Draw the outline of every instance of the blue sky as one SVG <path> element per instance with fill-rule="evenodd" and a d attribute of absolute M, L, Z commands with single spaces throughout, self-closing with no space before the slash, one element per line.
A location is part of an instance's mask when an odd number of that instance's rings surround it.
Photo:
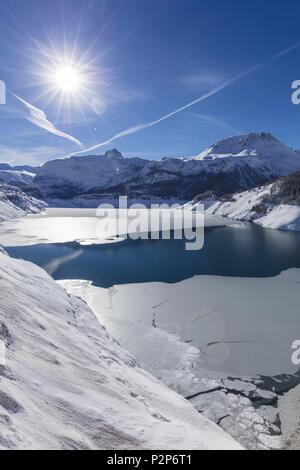
<path fill-rule="evenodd" d="M 43 111 L 52 125 L 81 142 L 85 149 L 107 140 L 122 131 L 154 121 L 180 107 L 217 88 L 242 72 L 273 57 L 300 41 L 300 3 L 295 0 L 276 2 L 272 0 L 108 0 L 4 0 L 0 4 L 0 77 L 11 91 L 26 102 Z M 165 156 L 188 156 L 195 155 L 214 142 L 234 134 L 261 131 L 270 132 L 291 146 L 300 148 L 300 108 L 291 103 L 291 85 L 294 80 L 300 80 L 300 46 L 254 72 L 238 80 L 207 99 L 153 126 L 128 134 L 92 153 L 99 153 L 116 146 L 125 156 L 137 155 L 156 159 Z M 37 126 L 29 107 L 9 93 L 6 106 L 0 106 L 0 162 L 37 164 L 81 150 L 77 144 Z M 64 63 L 71 59 L 82 75 L 82 86 L 78 93 L 67 97 L 58 89 L 53 91 L 51 79 L 63 57 Z"/>

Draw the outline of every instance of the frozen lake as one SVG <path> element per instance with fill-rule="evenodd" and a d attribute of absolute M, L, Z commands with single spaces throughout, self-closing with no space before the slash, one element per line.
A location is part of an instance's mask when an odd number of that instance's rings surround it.
<path fill-rule="evenodd" d="M 50 210 L 45 215 L 7 222 L 0 226 L 0 238 L 10 255 L 31 261 L 47 270 L 57 280 L 74 280 L 77 294 L 98 299 L 97 307 L 103 316 L 101 320 L 121 344 L 131 351 L 151 370 L 152 353 L 149 357 L 149 345 L 153 339 L 153 328 L 165 331 L 199 352 L 201 367 L 228 375 L 266 375 L 295 374 L 298 368 L 291 362 L 291 343 L 300 338 L 300 313 L 299 270 L 294 268 L 300 268 L 300 233 L 267 230 L 253 224 L 245 223 L 206 228 L 204 248 L 199 251 L 185 251 L 185 240 L 126 240 L 119 243 L 85 246 L 79 244 L 75 239 L 90 237 L 95 223 L 94 210 Z M 162 344 L 152 346 L 158 353 L 158 357 L 170 357 L 170 371 L 178 359 L 184 355 L 179 346 L 174 357 L 173 342 L 168 350 L 168 342 L 165 337 Z M 76 284 L 76 280 L 85 280 L 94 284 L 92 291 L 88 282 Z M 219 224 L 222 220 L 214 219 L 209 225 Z"/>
<path fill-rule="evenodd" d="M 63 243 L 38 243 L 34 245 L 5 247 L 13 257 L 20 257 L 33 262 L 44 268 L 56 279 L 89 279 L 98 287 L 110 287 L 116 284 L 125 284 L 145 282 L 158 282 L 173 283 L 199 275 L 239 277 L 271 277 L 291 268 L 300 268 L 300 233 L 267 230 L 250 223 L 240 223 L 236 225 L 211 228 L 206 228 L 204 248 L 199 251 L 186 251 L 185 240 L 127 240 L 120 243 L 104 245 L 82 246 L 75 242 Z M 62 232 L 67 238 L 68 221 L 64 232 L 54 221 L 52 228 L 53 232 Z M 49 224 L 50 218 L 44 219 L 26 219 L 28 224 L 31 220 Z M 76 218 L 76 226 L 86 223 L 86 218 Z M 68 230 L 72 230 L 72 221 L 70 218 Z"/>

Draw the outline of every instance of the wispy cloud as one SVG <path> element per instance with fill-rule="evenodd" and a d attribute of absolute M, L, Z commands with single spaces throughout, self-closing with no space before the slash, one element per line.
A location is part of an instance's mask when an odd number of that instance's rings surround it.
<path fill-rule="evenodd" d="M 57 136 L 61 137 L 70 141 L 74 143 L 83 149 L 83 146 L 81 142 L 72 136 L 57 129 L 52 122 L 49 121 L 45 113 L 14 93 L 10 92 L 17 100 L 23 104 L 28 112 L 25 118 L 32 123 L 38 127 L 43 129 Z"/>
<path fill-rule="evenodd" d="M 81 154 L 94 151 L 102 147 L 106 146 L 123 137 L 134 134 L 141 131 L 152 127 L 188 109 L 201 102 L 202 102 L 215 95 L 242 79 L 253 74 L 258 71 L 266 67 L 295 49 L 300 47 L 300 41 L 292 46 L 282 51 L 268 59 L 258 64 L 257 64 L 226 81 L 212 90 L 204 94 L 198 98 L 175 110 L 153 121 L 144 124 L 140 124 L 122 131 L 107 140 L 78 152 L 73 153 L 69 156 L 81 155 Z"/>
<path fill-rule="evenodd" d="M 177 79 L 177 83 L 187 89 L 193 91 L 196 89 L 205 89 L 217 86 L 222 81 L 224 81 L 224 75 L 222 76 L 211 71 L 205 70 L 203 70 L 187 75 L 182 76 Z"/>
<path fill-rule="evenodd" d="M 0 145 L 0 163 L 8 163 L 12 165 L 16 165 L 29 164 L 35 166 L 54 158 L 58 158 L 62 156 L 63 152 L 62 150 L 53 146 L 36 146 L 33 148 L 16 147 L 12 147 L 4 145 Z"/>

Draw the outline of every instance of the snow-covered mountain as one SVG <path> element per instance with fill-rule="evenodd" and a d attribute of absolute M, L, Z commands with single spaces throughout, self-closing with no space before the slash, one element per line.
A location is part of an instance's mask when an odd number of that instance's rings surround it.
<path fill-rule="evenodd" d="M 0 182 L 17 187 L 23 188 L 25 186 L 31 183 L 39 169 L 39 167 L 35 167 L 28 165 L 15 166 L 11 166 L 5 163 L 0 163 Z"/>
<path fill-rule="evenodd" d="M 270 165 L 276 174 L 287 175 L 299 170 L 299 164 L 300 152 L 287 147 L 269 133 L 263 133 L 257 134 L 254 133 L 246 135 L 238 136 L 223 140 L 199 155 L 196 159 L 203 161 L 230 158 L 250 158 L 250 163 L 252 156 L 254 161 L 258 160 Z"/>
<path fill-rule="evenodd" d="M 100 156 L 75 157 L 50 161 L 45 164 L 39 171 L 34 180 L 34 188 L 40 191 L 42 195 L 46 197 L 69 198 L 86 193 L 91 190 L 97 191 L 101 191 L 123 183 L 132 180 L 142 167 L 147 164 L 147 161 L 139 158 L 134 158 L 126 159 L 115 149 Z"/>
<path fill-rule="evenodd" d="M 300 170 L 300 152 L 290 149 L 269 134 L 261 133 L 229 138 L 204 151 L 195 158 L 178 159 L 164 158 L 159 161 L 151 161 L 140 158 L 125 158 L 115 149 L 101 156 L 75 157 L 48 162 L 39 170 L 29 190 L 34 194 L 47 198 L 53 198 L 72 199 L 73 197 L 100 198 L 104 196 L 113 197 L 124 194 L 133 198 L 146 197 L 175 198 L 189 200 L 200 194 L 211 191 L 218 195 L 246 190 L 258 186 L 278 177 Z"/>
<path fill-rule="evenodd" d="M 253 221 L 265 227 L 284 230 L 300 230 L 300 172 L 281 178 L 274 182 L 252 190 L 240 193 L 218 201 L 211 201 L 211 205 L 207 210 L 208 213 L 222 215 L 230 218 L 248 221 Z"/>
<path fill-rule="evenodd" d="M 11 169 L 3 170 L 5 169 L 0 170 L 0 181 L 1 181 L 7 184 L 18 187 L 23 187 L 29 184 L 34 180 L 35 174 L 30 172 L 26 170 L 17 170 Z"/>
<path fill-rule="evenodd" d="M 74 296 L 69 295 L 42 270 L 31 263 L 10 258 L 1 251 L 0 259 L 0 449 L 186 449 L 241 449 L 239 445 L 217 426 L 199 414 L 191 404 L 138 367 L 135 358 L 120 347 L 99 322 L 86 304 Z"/>
<path fill-rule="evenodd" d="M 18 217 L 23 216 L 29 213 L 37 213 L 41 211 L 46 205 L 45 203 L 27 195 L 19 189 L 11 186 L 0 183 L 0 222 L 9 219 Z"/>
<path fill-rule="evenodd" d="M 38 166 L 35 167 L 30 165 L 26 165 L 10 166 L 9 164 L 5 163 L 0 163 L 0 170 L 5 170 L 5 171 L 9 170 L 16 171 L 26 171 L 30 173 L 35 174 L 37 173 L 40 167 Z"/>

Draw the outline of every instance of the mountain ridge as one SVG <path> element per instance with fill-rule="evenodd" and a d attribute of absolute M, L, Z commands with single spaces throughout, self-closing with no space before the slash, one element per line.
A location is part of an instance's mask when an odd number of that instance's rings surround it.
<path fill-rule="evenodd" d="M 27 189 L 34 195 L 47 199 L 55 198 L 68 200 L 79 197 L 99 199 L 105 197 L 116 198 L 120 195 L 127 195 L 132 198 L 144 197 L 150 199 L 155 197 L 188 200 L 207 191 L 213 191 L 219 196 L 229 193 L 247 190 L 265 183 L 277 178 L 300 170 L 300 152 L 286 146 L 270 134 L 266 133 L 253 133 L 245 135 L 226 139 L 205 150 L 194 158 L 163 158 L 157 161 L 144 159 L 139 157 L 128 158 L 123 156 L 117 149 L 108 150 L 104 155 L 84 156 L 52 160 L 42 166 Z"/>

